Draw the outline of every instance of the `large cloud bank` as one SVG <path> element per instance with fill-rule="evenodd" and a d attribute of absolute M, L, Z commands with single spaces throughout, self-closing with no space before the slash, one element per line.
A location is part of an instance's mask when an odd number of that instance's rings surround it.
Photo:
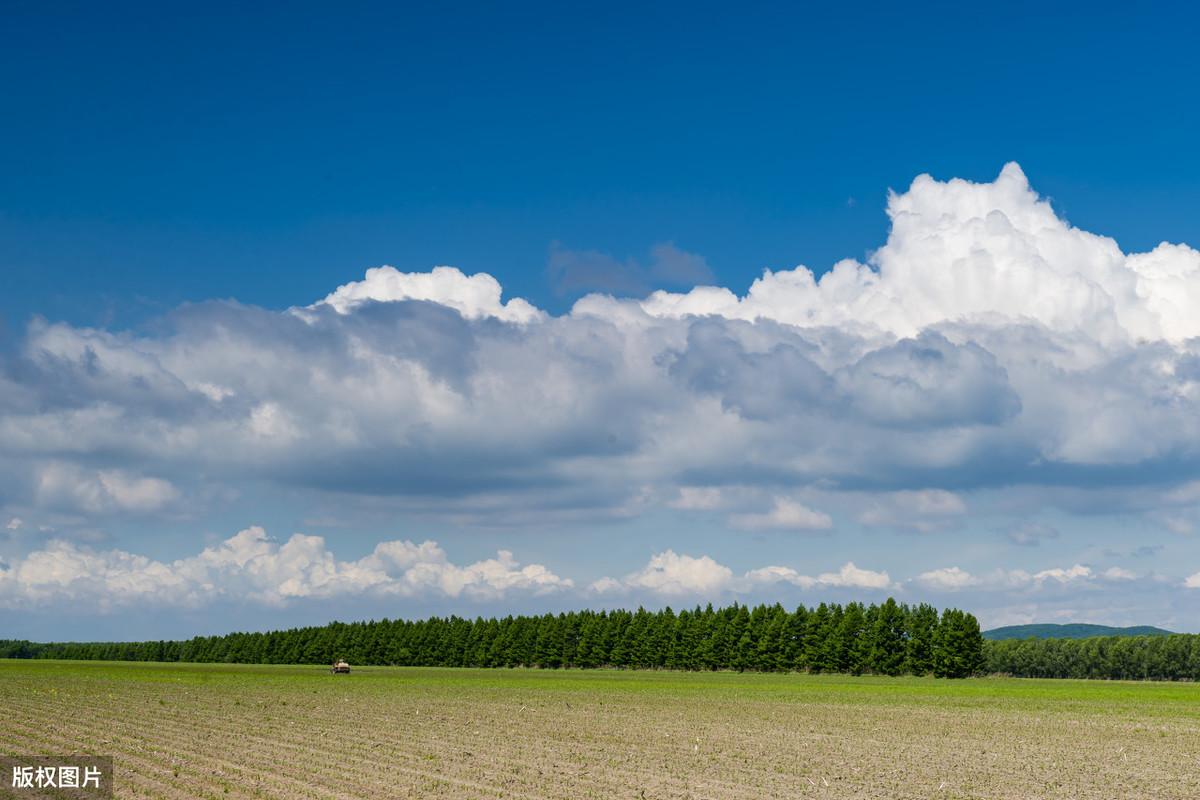
<path fill-rule="evenodd" d="M 303 599 L 373 594 L 386 597 L 439 596 L 453 598 L 495 599 L 514 592 L 545 594 L 571 588 L 574 584 L 536 563 L 522 567 L 508 551 L 500 550 L 496 557 L 465 565 L 452 564 L 436 542 L 387 541 L 379 543 L 370 554 L 354 561 L 338 561 L 321 537 L 295 534 L 282 543 L 272 540 L 261 527 L 251 527 L 195 555 L 165 563 L 118 549 L 97 550 L 57 539 L 11 565 L 0 565 L 0 607 L 19 608 L 73 602 L 104 610 L 148 602 L 185 607 L 200 607 L 224 600 L 247 601 L 277 607 Z"/>
<path fill-rule="evenodd" d="M 879 493 L 860 520 L 904 526 L 903 512 L 938 520 L 965 510 L 957 492 L 1018 484 L 1056 489 L 1138 484 L 1165 493 L 1200 474 L 1200 252 L 1166 243 L 1147 253 L 1127 254 L 1111 239 L 1072 227 L 1031 189 L 1019 167 L 1010 163 L 991 184 L 921 177 L 888 201 L 891 235 L 866 264 L 843 260 L 818 279 L 805 267 L 763 274 L 743 296 L 716 286 L 630 299 L 591 294 L 557 317 L 518 299 L 504 300 L 496 279 L 447 267 L 411 274 L 381 266 L 308 307 L 276 312 L 229 302 L 182 306 L 147 333 L 108 331 L 35 320 L 0 375 L 0 504 L 15 518 L 38 514 L 169 514 L 256 482 L 308 491 L 369 495 L 445 510 L 458 518 L 497 521 L 621 514 L 715 496 L 712 491 L 756 489 L 762 501 L 726 511 L 732 527 L 821 531 L 836 525 L 828 510 L 799 499 L 804 491 Z"/>
<path fill-rule="evenodd" d="M 254 525 L 197 554 L 172 561 L 160 561 L 119 549 L 97 549 L 58 539 L 10 564 L 0 563 L 0 608 L 27 608 L 70 603 L 104 611 L 145 603 L 196 608 L 227 600 L 280 607 L 304 600 L 370 596 L 385 598 L 461 598 L 477 601 L 493 601 L 521 594 L 544 595 L 573 590 L 576 583 L 539 564 L 521 565 L 509 551 L 500 550 L 495 558 L 462 565 L 452 563 L 437 542 L 381 541 L 370 554 L 354 560 L 338 560 L 322 537 L 296 533 L 282 543 L 268 536 L 264 529 Z M 886 573 L 863 570 L 848 562 L 840 571 L 809 578 L 788 567 L 769 566 L 736 577 L 731 569 L 708 556 L 694 557 L 669 550 L 652 556 L 646 565 L 623 580 L 600 578 L 587 587 L 586 596 L 607 595 L 617 599 L 640 595 L 692 599 L 752 591 L 760 585 L 785 581 L 800 588 L 833 587 L 882 590 L 892 586 Z"/>
<path fill-rule="evenodd" d="M 1049 608 L 1064 601 L 1076 616 L 1080 594 L 1103 598 L 1116 586 L 1136 596 L 1173 586 L 1184 591 L 1200 586 L 1200 575 L 1180 581 L 1114 567 L 1103 570 L 1080 564 L 1034 571 L 996 569 L 986 574 L 973 574 L 956 566 L 931 569 L 904 580 L 848 562 L 837 569 L 808 575 L 790 566 L 772 565 L 737 573 L 709 555 L 694 556 L 669 549 L 651 556 L 644 566 L 621 578 L 603 577 L 586 584 L 535 563 L 521 565 L 510 551 L 500 550 L 495 557 L 457 565 L 435 541 L 384 540 L 359 559 L 338 559 L 322 537 L 296 533 L 280 542 L 255 525 L 184 558 L 159 560 L 118 548 L 101 549 L 57 539 L 9 563 L 0 563 L 0 608 L 18 612 L 70 607 L 77 614 L 128 612 L 133 609 L 205 609 L 221 603 L 278 610 L 311 601 L 334 602 L 372 600 L 396 609 L 398 601 L 453 603 L 495 613 L 499 604 L 553 595 L 556 605 L 635 605 L 643 601 L 685 604 L 707 601 L 780 599 L 780 591 L 805 604 L 827 599 L 879 599 L 890 594 L 905 599 L 934 597 L 944 604 L 957 604 L 966 590 L 983 603 L 984 618 L 992 622 L 1029 621 L 1026 609 Z M 999 603 L 1003 612 L 986 610 Z"/>

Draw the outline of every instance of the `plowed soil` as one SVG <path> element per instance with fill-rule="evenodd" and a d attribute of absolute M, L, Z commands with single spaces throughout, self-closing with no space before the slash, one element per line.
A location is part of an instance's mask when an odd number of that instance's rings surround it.
<path fill-rule="evenodd" d="M 637 672 L 356 668 L 349 676 L 334 676 L 321 667 L 129 664 L 0 660 L 0 753 L 7 755 L 114 755 L 118 798 L 700 798 L 1057 798 L 1071 800 L 1200 798 L 1200 685 L 987 679 L 956 681 L 819 676 Z"/>

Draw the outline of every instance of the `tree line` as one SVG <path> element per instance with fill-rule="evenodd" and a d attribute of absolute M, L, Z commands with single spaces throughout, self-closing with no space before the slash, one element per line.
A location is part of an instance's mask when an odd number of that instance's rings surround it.
<path fill-rule="evenodd" d="M 0 640 L 0 657 L 19 658 L 291 664 L 327 664 L 338 657 L 362 665 L 576 668 L 646 668 L 899 675 L 906 674 L 957 678 L 982 673 L 986 667 L 982 636 L 975 616 L 954 608 L 939 612 L 930 605 L 905 606 L 890 598 L 882 604 L 825 604 L 788 611 L 780 605 L 708 607 L 679 611 L 618 610 L 468 619 L 459 617 L 339 623 L 263 633 L 236 633 L 185 640 L 114 643 L 38 643 Z"/>
<path fill-rule="evenodd" d="M 1131 680 L 1200 680 L 1200 635 L 1175 634 L 1147 636 L 1110 636 L 1081 639 L 1035 639 L 990 641 L 986 643 L 985 653 L 988 672 L 1023 677 Z"/>

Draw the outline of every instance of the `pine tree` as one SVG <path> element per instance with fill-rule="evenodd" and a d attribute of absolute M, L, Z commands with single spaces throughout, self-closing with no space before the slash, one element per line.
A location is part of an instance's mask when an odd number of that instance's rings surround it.
<path fill-rule="evenodd" d="M 961 626 L 963 631 L 962 642 L 962 653 L 964 672 L 964 676 L 978 675 L 985 671 L 986 661 L 984 654 L 984 642 L 978 620 L 973 614 L 962 612 Z M 1167 641 L 1156 637 L 1152 637 L 1150 642 Z"/>
<path fill-rule="evenodd" d="M 808 616 L 808 610 L 801 604 L 792 614 L 788 615 L 784 628 L 783 640 L 781 644 L 781 657 L 780 670 L 795 671 L 806 669 L 807 665 L 805 654 L 805 640 Z"/>
<path fill-rule="evenodd" d="M 869 659 L 869 670 L 878 674 L 892 676 L 900 675 L 904 671 L 907 639 L 905 614 L 893 598 L 889 598 L 878 609 L 872 622 L 870 633 L 871 651 Z"/>
<path fill-rule="evenodd" d="M 808 615 L 804 640 L 805 661 L 810 672 L 818 673 L 836 670 L 836 659 L 831 656 L 833 650 L 829 641 L 832 635 L 833 623 L 832 615 L 828 606 L 822 601 L 812 613 Z"/>
<path fill-rule="evenodd" d="M 858 675 L 862 674 L 869 662 L 871 651 L 871 645 L 865 612 L 861 603 L 852 602 L 846 605 L 837 633 L 839 658 L 838 671 Z"/>
<path fill-rule="evenodd" d="M 973 616 L 956 609 L 947 609 L 943 613 L 939 624 L 935 632 L 933 654 L 935 677 L 964 678 L 981 671 L 984 665 L 982 650 L 982 639 L 977 621 Z"/>
<path fill-rule="evenodd" d="M 728 651 L 728 661 L 722 666 L 742 671 L 753 666 L 754 648 L 754 641 L 751 626 L 751 617 L 747 606 L 738 606 L 728 631 L 728 640 L 731 646 Z"/>
<path fill-rule="evenodd" d="M 904 672 L 915 675 L 926 675 L 934 671 L 934 644 L 935 632 L 938 626 L 938 612 L 929 604 L 921 604 L 908 612 L 906 625 L 908 636 L 905 655 L 906 662 Z"/>
<path fill-rule="evenodd" d="M 785 636 L 785 631 L 788 615 L 781 606 L 775 605 L 769 610 L 766 626 L 757 644 L 757 651 L 755 668 L 760 671 L 778 671 L 786 669 L 784 652 Z"/>

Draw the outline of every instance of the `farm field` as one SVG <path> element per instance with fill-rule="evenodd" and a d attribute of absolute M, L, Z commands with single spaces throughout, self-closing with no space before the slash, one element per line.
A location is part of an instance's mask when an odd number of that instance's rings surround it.
<path fill-rule="evenodd" d="M 782 798 L 1200 798 L 1200 685 L 998 679 L 939 681 L 933 679 L 718 673 L 356 668 L 351 676 L 333 676 L 321 667 L 30 661 L 0 661 L 0 699 L 4 712 L 0 751 L 5 755 L 88 753 L 115 756 L 117 796 L 133 798 Z"/>

